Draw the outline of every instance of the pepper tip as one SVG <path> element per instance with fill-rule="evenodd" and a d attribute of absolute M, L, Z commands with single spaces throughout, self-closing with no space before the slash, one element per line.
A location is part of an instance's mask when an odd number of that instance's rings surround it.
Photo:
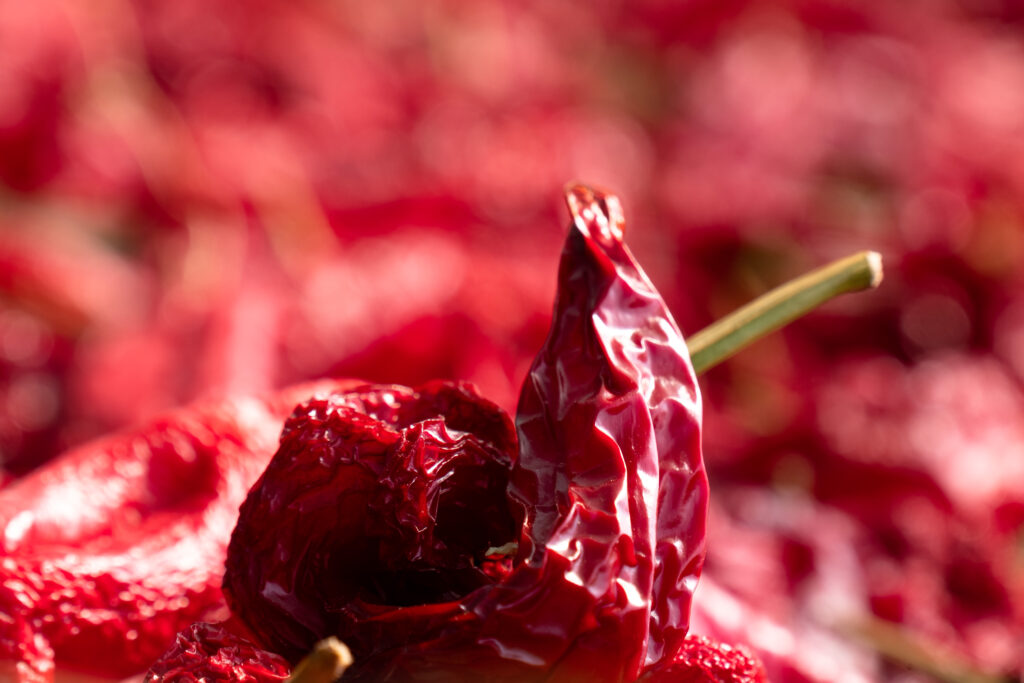
<path fill-rule="evenodd" d="M 565 186 L 565 199 L 573 224 L 585 234 L 594 238 L 606 245 L 621 243 L 624 238 L 625 222 L 621 202 L 617 196 L 609 192 L 581 183 L 574 182 Z"/>

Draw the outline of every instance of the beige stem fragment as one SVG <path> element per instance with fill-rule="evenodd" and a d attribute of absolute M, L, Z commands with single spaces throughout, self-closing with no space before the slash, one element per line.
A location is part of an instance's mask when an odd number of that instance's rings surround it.
<path fill-rule="evenodd" d="M 332 683 L 339 678 L 342 674 L 354 661 L 348 648 L 340 641 L 332 636 L 318 643 L 310 654 L 297 665 L 286 683 Z"/>

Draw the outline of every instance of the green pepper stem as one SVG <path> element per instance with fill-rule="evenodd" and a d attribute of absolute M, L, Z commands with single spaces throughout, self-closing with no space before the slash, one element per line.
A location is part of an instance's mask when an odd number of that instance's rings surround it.
<path fill-rule="evenodd" d="M 285 683 L 334 683 L 353 662 L 352 656 L 348 648 L 335 637 L 329 637 L 316 645 L 310 654 L 305 657 L 295 668 Z"/>
<path fill-rule="evenodd" d="M 772 290 L 690 337 L 688 346 L 695 371 L 700 374 L 730 357 L 746 346 L 802 316 L 840 294 L 877 287 L 882 279 L 882 263 L 880 253 L 864 251 L 836 261 L 797 278 Z"/>

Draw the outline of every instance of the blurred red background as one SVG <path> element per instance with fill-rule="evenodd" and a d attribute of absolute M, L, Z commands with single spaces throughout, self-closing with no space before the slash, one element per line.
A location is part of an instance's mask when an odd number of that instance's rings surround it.
<path fill-rule="evenodd" d="M 436 377 L 468 379 L 511 410 L 528 363 L 545 336 L 564 221 L 559 190 L 572 179 L 603 185 L 624 198 L 631 245 L 686 331 L 692 333 L 763 291 L 820 263 L 861 248 L 882 251 L 888 275 L 880 291 L 840 299 L 704 376 L 706 455 L 715 497 L 706 578 L 697 597 L 697 630 L 753 645 L 779 681 L 932 680 L 887 649 L 916 646 L 984 672 L 1020 672 L 1024 631 L 1024 135 L 1024 10 L 1008 0 L 829 1 L 825 0 L 637 2 L 194 2 L 0 2 L 0 456 L 5 478 L 22 475 L 72 445 L 198 397 L 261 390 L 328 374 L 410 384 Z"/>

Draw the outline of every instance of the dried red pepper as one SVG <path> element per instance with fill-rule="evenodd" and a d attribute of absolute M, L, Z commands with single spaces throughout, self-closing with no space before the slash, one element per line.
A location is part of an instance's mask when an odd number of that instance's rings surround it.
<path fill-rule="evenodd" d="M 268 399 L 227 400 L 185 409 L 152 421 L 138 430 L 102 439 L 74 450 L 0 491 L 0 541 L 4 556 L 0 566 L 0 667 L 14 667 L 21 681 L 48 680 L 55 668 L 119 678 L 143 672 L 184 627 L 198 620 L 215 616 L 224 608 L 220 587 L 223 557 L 239 503 L 270 457 L 288 406 L 311 388 L 286 390 Z"/>
<path fill-rule="evenodd" d="M 352 648 L 357 664 L 345 675 L 355 680 L 478 680 L 632 680 L 678 669 L 688 626 L 689 605 L 703 559 L 707 488 L 700 451 L 700 397 L 686 346 L 663 301 L 622 243 L 623 219 L 616 197 L 576 186 L 567 192 L 573 225 L 562 257 L 553 326 L 522 390 L 517 419 L 518 442 L 501 410 L 464 386 L 437 384 L 415 390 L 398 387 L 367 387 L 357 392 L 313 399 L 296 410 L 286 428 L 279 451 L 243 506 L 228 554 L 225 590 L 231 606 L 268 648 L 295 660 L 323 636 L 338 635 Z"/>
<path fill-rule="evenodd" d="M 514 541 L 516 524 L 503 499 L 516 441 L 512 423 L 500 408 L 476 396 L 469 386 L 438 382 L 414 390 L 396 386 L 368 386 L 352 392 L 314 398 L 299 406 L 286 424 L 278 452 L 242 506 L 228 554 L 224 587 L 231 607 L 265 645 L 295 662 L 325 635 L 338 634 L 355 652 L 366 654 L 385 642 L 393 646 L 412 641 L 435 622 L 444 624 L 461 611 L 457 598 L 491 582 L 491 575 L 502 572 L 501 562 L 486 558 L 487 549 Z M 365 625 L 390 605 L 407 605 L 400 620 L 385 620 L 368 630 Z"/>

